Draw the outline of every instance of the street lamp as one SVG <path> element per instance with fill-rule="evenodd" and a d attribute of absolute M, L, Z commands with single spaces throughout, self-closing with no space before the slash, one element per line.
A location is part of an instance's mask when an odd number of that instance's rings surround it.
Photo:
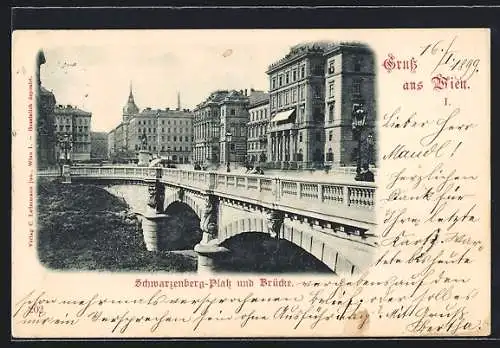
<path fill-rule="evenodd" d="M 355 180 L 359 181 L 362 179 L 361 172 L 361 150 L 362 132 L 365 127 L 366 123 L 366 112 L 364 108 L 364 104 L 360 103 L 353 104 L 352 115 L 352 129 L 354 134 L 357 139 L 358 143 L 357 156 L 357 163 Z"/>
<path fill-rule="evenodd" d="M 368 166 L 370 165 L 373 159 L 372 156 L 374 141 L 373 136 L 371 133 L 367 136 L 368 152 L 367 160 L 368 162 Z"/>
<path fill-rule="evenodd" d="M 160 126 L 159 128 L 160 120 L 160 111 L 158 110 L 156 114 L 156 128 L 157 146 L 157 157 L 158 159 L 161 158 L 160 147 Z"/>
<path fill-rule="evenodd" d="M 62 161 L 60 161 L 61 167 L 60 165 L 61 177 L 62 175 L 62 165 L 67 164 L 69 164 L 69 155 L 68 151 L 72 150 L 71 135 L 67 133 L 65 133 L 59 135 L 58 140 L 60 150 L 62 150 L 64 154 Z M 61 159 L 61 156 L 59 156 L 59 159 Z"/>
<path fill-rule="evenodd" d="M 226 142 L 227 164 L 227 172 L 230 172 L 230 146 L 232 138 L 232 136 L 231 132 L 228 131 L 225 135 Z"/>

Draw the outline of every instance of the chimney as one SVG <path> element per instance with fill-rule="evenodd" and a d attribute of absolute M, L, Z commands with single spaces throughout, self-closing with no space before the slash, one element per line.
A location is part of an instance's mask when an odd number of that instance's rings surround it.
<path fill-rule="evenodd" d="M 247 96 L 247 89 L 244 90 L 244 95 Z"/>
<path fill-rule="evenodd" d="M 180 96 L 180 92 L 177 92 L 177 111 L 181 110 L 181 105 Z"/>
<path fill-rule="evenodd" d="M 254 92 L 255 91 L 253 87 L 252 89 L 251 87 L 250 92 Z"/>

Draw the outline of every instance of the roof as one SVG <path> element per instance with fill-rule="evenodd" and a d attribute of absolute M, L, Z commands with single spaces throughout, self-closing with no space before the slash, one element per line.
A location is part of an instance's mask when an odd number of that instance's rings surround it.
<path fill-rule="evenodd" d="M 268 66 L 267 74 L 291 62 L 309 55 L 325 55 L 338 49 L 343 48 L 356 48 L 369 49 L 369 47 L 365 44 L 357 42 L 345 42 L 323 41 L 317 41 L 313 42 L 307 42 L 301 43 L 291 47 L 289 53 L 282 58 Z"/>
<path fill-rule="evenodd" d="M 192 116 L 192 112 L 190 110 L 186 109 L 181 110 L 173 109 L 158 109 L 146 108 L 136 115 L 134 116 L 139 117 L 157 117 L 159 116 L 160 118 L 167 117 L 190 117 Z"/>
<path fill-rule="evenodd" d="M 235 102 L 248 102 L 249 98 L 249 97 L 245 95 L 242 91 L 239 92 L 235 90 L 231 90 L 220 102 L 220 103 Z"/>
<path fill-rule="evenodd" d="M 80 116 L 89 116 L 89 118 L 92 114 L 91 113 L 70 105 L 62 106 L 64 105 L 57 105 L 54 109 L 54 113 L 59 114 L 75 115 Z"/>
<path fill-rule="evenodd" d="M 267 102 L 268 104 L 269 100 L 269 93 L 262 91 L 260 91 L 252 90 L 250 95 L 249 98 L 249 107 L 251 107 L 262 104 Z"/>
<path fill-rule="evenodd" d="M 205 99 L 205 100 L 196 106 L 196 109 L 202 108 L 210 104 L 214 103 L 218 103 L 224 99 L 229 92 L 230 91 L 224 90 L 218 90 L 213 92 Z"/>

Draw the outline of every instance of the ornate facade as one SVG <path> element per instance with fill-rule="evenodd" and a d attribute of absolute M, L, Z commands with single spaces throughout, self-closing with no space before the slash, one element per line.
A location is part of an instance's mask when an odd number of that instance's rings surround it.
<path fill-rule="evenodd" d="M 267 137 L 270 112 L 269 107 L 269 94 L 262 91 L 257 91 L 251 90 L 249 98 L 249 105 L 248 109 L 249 113 L 249 121 L 247 125 L 247 158 L 250 163 L 261 162 L 267 162 Z"/>
<path fill-rule="evenodd" d="M 325 77 L 325 87 L 326 93 L 325 98 L 324 143 L 325 163 L 334 166 L 342 166 L 355 164 L 358 144 L 352 131 L 352 113 L 354 105 L 362 105 L 366 115 L 366 125 L 362 133 L 361 149 L 363 164 L 369 163 L 376 164 L 376 158 L 374 148 L 374 132 L 376 117 L 374 69 L 374 58 L 370 49 L 364 45 L 348 43 L 336 45 L 325 53 L 326 62 Z M 367 142 L 371 135 L 372 143 Z"/>
<path fill-rule="evenodd" d="M 229 91 L 225 90 L 220 90 L 211 93 L 207 99 L 198 105 L 194 110 L 193 128 L 194 128 L 193 160 L 198 163 L 219 163 L 220 159 L 220 132 L 221 128 L 220 109 L 220 102 L 228 95 Z"/>
<path fill-rule="evenodd" d="M 56 158 L 59 160 L 85 161 L 90 159 L 91 147 L 91 138 L 90 134 L 92 113 L 79 109 L 71 105 L 57 105 L 54 109 L 54 126 L 56 138 L 58 141 L 56 148 Z M 66 148 L 65 138 L 72 144 Z"/>
<path fill-rule="evenodd" d="M 351 156 L 355 142 L 349 129 L 351 125 L 353 104 L 365 100 L 367 108 L 368 121 L 371 125 L 375 117 L 373 94 L 374 89 L 373 70 L 373 60 L 371 52 L 365 45 L 354 43 L 314 42 L 295 45 L 285 57 L 270 65 L 267 72 L 270 83 L 270 108 L 271 116 L 268 135 L 268 161 L 276 168 L 314 167 L 324 165 L 352 165 L 355 159 Z"/>

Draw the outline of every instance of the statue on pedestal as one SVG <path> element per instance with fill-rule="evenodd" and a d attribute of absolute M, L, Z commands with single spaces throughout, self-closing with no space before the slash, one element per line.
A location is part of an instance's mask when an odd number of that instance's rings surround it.
<path fill-rule="evenodd" d="M 146 147 L 148 146 L 147 141 L 147 136 L 145 131 L 144 129 L 143 133 L 140 138 L 141 142 L 141 150 L 145 150 L 149 149 Z"/>

